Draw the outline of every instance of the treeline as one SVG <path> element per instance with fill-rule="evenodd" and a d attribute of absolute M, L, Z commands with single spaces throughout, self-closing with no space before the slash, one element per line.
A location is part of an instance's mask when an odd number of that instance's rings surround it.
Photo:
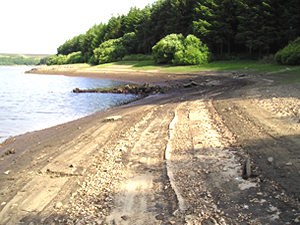
<path fill-rule="evenodd" d="M 0 55 L 0 65 L 36 65 L 40 64 L 41 60 L 41 57 L 34 57 L 16 56 L 4 56 Z"/>
<path fill-rule="evenodd" d="M 215 58 L 227 58 L 236 55 L 244 54 L 251 57 L 256 57 L 275 53 L 286 45 L 300 36 L 300 5 L 299 0 L 158 0 L 153 5 L 149 5 L 142 9 L 135 8 L 131 8 L 127 15 L 114 16 L 110 18 L 107 24 L 102 23 L 92 27 L 84 34 L 79 35 L 67 41 L 59 47 L 57 53 L 62 63 L 67 63 L 74 62 L 74 57 L 76 62 L 85 62 L 96 64 L 108 61 L 103 52 L 110 52 L 111 60 L 116 60 L 124 55 L 133 54 L 150 54 L 154 45 L 163 38 L 170 34 L 182 34 L 185 38 L 190 34 L 194 35 L 207 45 L 210 51 Z M 58 64 L 61 62 L 52 62 L 52 64 Z"/>

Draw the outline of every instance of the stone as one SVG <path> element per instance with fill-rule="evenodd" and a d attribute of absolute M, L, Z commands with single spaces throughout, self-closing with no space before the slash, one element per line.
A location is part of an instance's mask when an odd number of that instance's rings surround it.
<path fill-rule="evenodd" d="M 242 178 L 243 177 L 245 179 L 247 179 L 251 177 L 251 163 L 249 158 L 247 158 L 244 163 L 243 170 Z"/>
<path fill-rule="evenodd" d="M 124 215 L 120 217 L 125 221 L 129 219 L 128 216 Z"/>
<path fill-rule="evenodd" d="M 56 202 L 55 208 L 57 209 L 61 209 L 63 206 L 62 202 L 58 202 L 57 204 Z"/>
<path fill-rule="evenodd" d="M 163 220 L 164 219 L 164 215 L 163 214 L 159 214 L 154 217 L 158 220 Z"/>
<path fill-rule="evenodd" d="M 6 155 L 15 154 L 15 149 L 13 148 L 9 150 L 7 150 L 4 154 Z"/>
<path fill-rule="evenodd" d="M 118 120 L 122 118 L 121 116 L 110 116 L 112 117 L 108 117 L 103 120 L 103 122 L 107 122 L 114 121 Z"/>
<path fill-rule="evenodd" d="M 10 173 L 10 170 L 8 170 L 3 173 L 7 175 Z"/>
<path fill-rule="evenodd" d="M 268 157 L 267 160 L 270 164 L 271 163 L 274 161 L 274 158 L 272 157 Z"/>

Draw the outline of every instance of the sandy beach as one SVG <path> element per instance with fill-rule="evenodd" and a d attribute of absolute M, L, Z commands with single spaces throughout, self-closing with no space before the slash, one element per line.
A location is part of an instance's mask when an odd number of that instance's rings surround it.
<path fill-rule="evenodd" d="M 69 66 L 39 67 L 30 73 L 89 77 L 125 81 L 134 83 L 167 86 L 171 88 L 167 94 L 153 95 L 129 104 L 121 106 L 74 121 L 39 131 L 24 134 L 10 139 L 0 145 L 0 224 L 179 224 L 296 224 L 300 222 L 299 200 L 300 196 L 299 184 L 300 180 L 300 115 L 299 84 L 283 84 L 278 77 L 230 72 L 211 71 L 187 74 L 183 73 L 160 73 L 156 71 L 137 71 L 124 66 L 117 66 L 105 68 L 81 68 Z"/>

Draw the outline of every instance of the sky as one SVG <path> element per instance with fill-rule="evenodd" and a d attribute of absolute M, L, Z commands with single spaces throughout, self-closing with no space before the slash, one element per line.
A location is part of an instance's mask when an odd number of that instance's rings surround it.
<path fill-rule="evenodd" d="M 67 40 L 77 35 L 84 33 L 95 24 L 103 23 L 107 23 L 110 17 L 125 14 L 127 14 L 131 7 L 135 7 L 142 8 L 148 4 L 152 4 L 155 0 L 0 0 L 0 53 L 39 54 L 56 54 L 57 48 Z"/>

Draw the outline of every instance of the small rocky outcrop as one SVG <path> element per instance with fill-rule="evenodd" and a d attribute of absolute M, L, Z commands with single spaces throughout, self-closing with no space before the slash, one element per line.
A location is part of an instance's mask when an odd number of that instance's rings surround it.
<path fill-rule="evenodd" d="M 108 89 L 83 89 L 75 88 L 73 91 L 73 93 L 112 93 L 121 94 L 125 94 L 144 95 L 142 96 L 148 95 L 165 93 L 169 90 L 168 89 L 167 87 L 162 87 L 157 85 L 155 86 L 150 86 L 149 84 L 139 85 L 131 85 L 127 84 L 127 85 L 112 88 Z"/>

